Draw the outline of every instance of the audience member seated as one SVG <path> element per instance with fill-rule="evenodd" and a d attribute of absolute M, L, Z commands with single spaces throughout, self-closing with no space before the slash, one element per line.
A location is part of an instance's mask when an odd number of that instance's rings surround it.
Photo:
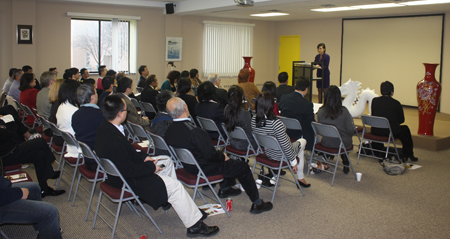
<path fill-rule="evenodd" d="M 143 102 L 151 103 L 154 109 L 157 110 L 156 103 L 156 96 L 160 93 L 158 87 L 158 81 L 155 75 L 151 74 L 145 83 L 142 91 L 140 97 L 140 101 Z M 146 114 L 149 118 L 153 118 L 155 117 L 155 113 L 146 112 Z"/>
<path fill-rule="evenodd" d="M 306 150 L 312 150 L 314 142 L 314 132 L 311 125 L 311 122 L 314 121 L 314 110 L 313 103 L 303 97 L 308 93 L 310 83 L 309 78 L 301 77 L 296 83 L 294 92 L 284 95 L 282 101 L 278 104 L 281 111 L 281 116 L 297 119 L 302 127 L 302 131 L 286 130 L 289 137 L 293 139 L 298 139 L 302 137 L 308 142 L 306 146 Z"/>
<path fill-rule="evenodd" d="M 11 68 L 9 71 L 9 76 L 5 82 L 3 87 L 2 90 L 4 92 L 8 92 L 14 80 L 13 77 L 14 79 L 14 72 L 18 69 L 16 68 Z"/>
<path fill-rule="evenodd" d="M 62 238 L 59 223 L 58 209 L 53 205 L 46 202 L 42 202 L 41 195 L 41 189 L 37 183 L 31 182 L 26 182 L 11 184 L 12 182 L 2 176 L 0 178 L 0 214 L 2 215 L 0 218 L 0 224 L 32 224 L 35 230 L 39 232 L 38 238 L 52 238 L 57 239 Z"/>
<path fill-rule="evenodd" d="M 48 120 L 56 125 L 57 123 L 56 115 L 58 108 L 60 104 L 58 100 L 59 89 L 64 81 L 64 79 L 57 79 L 50 88 L 50 90 L 48 96 L 49 99 L 51 104 L 50 114 Z M 63 138 L 59 136 L 53 136 L 53 143 L 58 146 L 62 146 L 64 142 Z M 52 131 L 48 131 L 44 131 L 45 134 L 49 137 L 53 135 Z"/>
<path fill-rule="evenodd" d="M 228 95 L 228 104 L 224 111 L 224 121 L 227 131 L 230 132 L 234 131 L 236 126 L 243 128 L 252 145 L 253 149 L 257 150 L 258 146 L 252 134 L 251 121 L 251 116 L 250 112 L 244 109 L 243 104 L 243 90 L 239 85 L 234 85 L 229 88 Z M 248 146 L 248 142 L 246 140 L 242 140 L 231 138 L 229 140 L 232 148 L 239 150 L 247 150 Z"/>
<path fill-rule="evenodd" d="M 276 90 L 276 94 L 277 102 L 281 102 L 281 99 L 283 95 L 291 93 L 295 91 L 295 88 L 292 86 L 288 85 L 288 73 L 286 72 L 281 72 L 280 74 L 279 72 L 278 79 L 279 83 L 280 83 Z"/>
<path fill-rule="evenodd" d="M 159 109 L 160 109 L 155 118 L 152 122 L 150 129 L 150 133 L 151 132 L 162 137 L 164 137 L 167 129 L 172 123 L 173 121 L 171 117 L 167 112 L 166 109 L 166 105 L 167 101 L 171 99 L 173 97 L 173 93 L 171 91 L 167 90 L 163 90 L 161 93 L 156 96 L 156 102 Z M 155 155 L 170 155 L 168 151 L 159 149 L 156 149 Z"/>
<path fill-rule="evenodd" d="M 98 96 L 99 94 L 100 96 L 102 92 L 103 93 L 104 88 L 103 90 L 102 80 L 106 75 L 107 69 L 105 65 L 100 65 L 98 68 L 98 72 L 99 76 L 97 80 L 97 84 L 96 88 Z"/>
<path fill-rule="evenodd" d="M 276 87 L 275 83 L 271 81 L 266 81 L 268 82 L 265 82 L 262 88 L 262 91 L 265 91 L 271 94 L 274 98 L 274 102 L 273 111 L 275 115 L 279 116 L 280 114 L 277 101 L 276 94 Z"/>
<path fill-rule="evenodd" d="M 273 112 L 273 96 L 267 92 L 263 92 L 256 97 L 256 114 L 252 119 L 251 123 L 253 132 L 256 133 L 272 136 L 279 142 L 283 152 L 272 149 L 265 149 L 266 156 L 270 159 L 279 161 L 282 157 L 282 152 L 286 156 L 287 160 L 291 163 L 294 173 L 297 173 L 297 177 L 300 185 L 303 187 L 310 187 L 310 185 L 305 181 L 303 173 L 304 161 L 304 151 L 307 141 L 302 138 L 292 143 L 286 133 L 286 128 Z M 297 159 L 298 156 L 299 162 Z"/>
<path fill-rule="evenodd" d="M 175 121 L 169 127 L 166 132 L 165 139 L 170 146 L 177 148 L 184 148 L 190 151 L 193 155 L 202 169 L 206 176 L 223 175 L 224 179 L 220 184 L 220 189 L 218 195 L 221 198 L 240 195 L 242 191 L 240 189 L 233 187 L 236 183 L 235 177 L 237 178 L 245 190 L 245 192 L 253 203 L 249 212 L 257 214 L 262 212 L 271 210 L 273 206 L 271 202 L 265 202 L 259 198 L 259 193 L 257 188 L 251 171 L 247 163 L 237 160 L 232 160 L 225 154 L 215 149 L 207 133 L 203 130 L 197 127 L 190 121 L 187 106 L 182 99 L 175 97 L 168 101 L 167 106 L 168 112 Z M 189 174 L 197 175 L 198 171 L 196 166 L 184 164 L 184 168 Z M 211 82 L 205 82 L 200 85 L 199 92 L 203 84 Z"/>
<path fill-rule="evenodd" d="M 324 103 L 317 113 L 318 121 L 320 123 L 336 126 L 343 141 L 345 149 L 352 147 L 352 139 L 354 131 L 353 124 L 353 120 L 351 115 L 346 107 L 342 105 L 342 101 L 340 89 L 337 86 L 333 85 L 326 90 L 324 98 Z M 340 140 L 335 138 L 323 137 L 321 141 L 322 145 L 326 147 L 335 148 L 340 148 Z M 349 166 L 349 160 L 345 154 L 342 154 L 341 157 L 344 165 Z M 346 175 L 349 171 L 349 168 L 345 166 L 343 170 Z"/>
<path fill-rule="evenodd" d="M 51 69 L 50 67 L 48 71 L 53 72 L 56 74 L 56 78 L 58 74 L 58 71 L 56 67 L 51 67 Z"/>
<path fill-rule="evenodd" d="M 31 66 L 27 65 L 26 65 L 22 67 L 22 70 L 25 75 L 25 73 L 29 73 L 33 74 L 33 68 Z M 35 84 L 37 84 L 33 87 L 36 88 L 34 89 L 41 90 L 41 87 L 38 80 L 37 79 L 33 79 L 35 80 Z"/>
<path fill-rule="evenodd" d="M 78 81 L 70 80 L 65 80 L 61 85 L 58 95 L 58 100 L 60 104 L 56 113 L 57 125 L 61 131 L 63 131 L 75 135 L 75 133 L 72 127 L 72 116 L 78 109 L 77 104 L 78 106 L 76 91 L 80 84 Z M 65 157 L 71 157 L 78 158 L 78 150 L 76 146 L 67 145 L 67 154 L 65 154 Z"/>
<path fill-rule="evenodd" d="M 204 236 L 212 236 L 220 230 L 217 226 L 209 227 L 202 221 L 208 216 L 202 213 L 180 182 L 174 178 L 159 174 L 162 169 L 158 164 L 158 160 L 150 157 L 143 153 L 138 153 L 130 144 L 124 134 L 124 130 L 122 124 L 127 118 L 127 105 L 124 100 L 118 95 L 112 95 L 105 98 L 105 102 L 101 109 L 105 120 L 100 126 L 98 130 L 95 142 L 95 148 L 99 157 L 109 159 L 113 162 L 135 193 L 144 201 L 155 209 L 168 203 L 173 207 L 187 229 L 187 237 Z M 109 176 L 106 183 L 116 188 L 121 188 L 122 184 L 119 178 Z"/>
<path fill-rule="evenodd" d="M 107 97 L 109 95 L 113 93 L 114 85 L 114 81 L 116 80 L 112 77 L 108 77 L 110 76 L 103 78 L 102 81 L 103 89 L 104 89 L 103 93 L 100 94 L 98 98 L 98 105 L 99 107 L 103 100 L 103 99 Z"/>
<path fill-rule="evenodd" d="M 255 106 L 252 99 L 257 97 L 256 96 L 261 93 L 260 92 L 257 88 L 255 84 L 253 82 L 249 82 L 250 75 L 250 71 L 248 69 L 244 69 L 239 72 L 238 79 L 238 85 L 243 89 L 244 93 L 245 96 L 252 110 L 255 110 Z M 245 106 L 246 109 L 248 109 L 248 106 Z"/>
<path fill-rule="evenodd" d="M 91 84 L 95 86 L 95 80 L 91 78 L 89 78 L 90 75 L 88 70 L 86 68 L 82 68 L 80 71 L 81 76 L 80 83 L 81 84 Z"/>
<path fill-rule="evenodd" d="M 166 81 L 165 80 L 161 86 L 161 90 L 171 90 L 172 92 L 176 92 L 176 88 L 175 85 L 178 81 L 180 78 L 180 72 L 178 71 L 170 71 L 168 75 Z"/>
<path fill-rule="evenodd" d="M 149 75 L 149 71 L 146 65 L 141 65 L 138 70 L 140 76 L 138 80 L 137 87 L 144 88 L 148 85 L 147 83 L 147 79 Z"/>
<path fill-rule="evenodd" d="M 195 110 L 198 103 L 197 98 L 191 94 L 192 90 L 192 86 L 191 81 L 190 79 L 185 77 L 180 79 L 177 86 L 177 96 L 182 99 L 184 100 L 188 107 L 189 112 L 191 116 L 196 121 L 196 117 Z"/>
<path fill-rule="evenodd" d="M 19 91 L 20 80 L 23 74 L 23 72 L 21 69 L 17 69 L 14 73 L 14 80 L 12 83 L 8 92 L 8 95 L 12 97 L 16 100 L 20 102 L 20 89 Z"/>
<path fill-rule="evenodd" d="M 149 117 L 143 117 L 139 116 L 137 110 L 131 101 L 129 96 L 132 92 L 132 80 L 126 77 L 121 79 L 118 83 L 117 91 L 118 91 L 125 102 L 129 111 L 128 116 L 128 120 L 133 123 L 141 125 L 144 129 L 149 130 L 150 122 L 148 118 Z"/>
<path fill-rule="evenodd" d="M 224 109 L 228 103 L 228 100 L 227 91 L 224 89 L 219 88 L 221 81 L 221 80 L 218 74 L 216 73 L 211 73 L 208 78 L 208 82 L 209 81 L 214 84 L 215 88 L 215 95 L 213 99 L 215 101 L 220 104 Z"/>
<path fill-rule="evenodd" d="M 55 73 L 51 71 L 45 71 L 40 77 L 40 81 L 42 88 L 37 95 L 36 102 L 36 108 L 39 115 L 44 117 L 44 118 L 48 119 L 50 115 L 51 109 L 52 104 L 51 104 L 48 96 L 50 91 L 50 89 L 53 84 L 56 80 L 57 78 Z"/>
<path fill-rule="evenodd" d="M 193 91 L 191 93 L 192 95 L 197 96 L 197 89 L 198 87 L 202 82 L 199 78 L 198 70 L 194 68 L 192 69 L 191 69 L 189 73 L 189 77 L 191 81 L 192 85 L 192 89 Z"/>
<path fill-rule="evenodd" d="M 22 75 L 20 82 L 19 90 L 21 91 L 20 94 L 20 102 L 30 108 L 30 110 L 35 109 L 36 109 L 36 103 L 37 95 L 40 91 L 34 88 L 35 84 L 34 74 L 30 73 L 26 73 Z M 34 122 L 35 118 L 31 115 L 27 115 L 26 120 L 26 124 L 30 126 L 32 126 Z"/>
<path fill-rule="evenodd" d="M 402 156 L 401 156 L 405 162 L 409 159 L 412 161 L 418 161 L 418 158 L 414 156 L 413 147 L 414 149 L 411 133 L 409 127 L 406 125 L 401 125 L 405 121 L 403 109 L 399 101 L 398 101 L 392 97 L 394 94 L 394 86 L 390 81 L 386 81 L 381 83 L 380 89 L 382 96 L 373 99 L 371 109 L 372 115 L 375 116 L 384 117 L 388 119 L 392 132 L 394 137 L 399 139 L 403 145 Z M 371 132 L 372 134 L 382 136 L 389 136 L 389 130 L 376 128 L 372 127 Z M 384 147 L 379 143 L 373 142 L 372 146 L 377 149 L 381 149 Z"/>
<path fill-rule="evenodd" d="M 214 101 L 213 100 L 215 89 L 214 85 L 211 82 L 208 81 L 201 83 L 198 89 L 198 96 L 199 102 L 195 109 L 195 113 L 197 117 L 201 117 L 211 119 L 216 123 L 217 127 L 225 140 L 227 136 L 223 129 L 222 125 L 221 125 L 224 120 L 223 107 L 222 109 L 221 105 Z M 217 132 L 208 132 L 211 139 L 218 139 L 219 135 Z"/>
<path fill-rule="evenodd" d="M 0 107 L 0 122 L 4 122 L 5 125 L 8 130 L 12 132 L 12 136 L 17 143 L 21 143 L 25 141 L 25 139 L 31 139 L 37 136 L 38 135 L 33 135 L 33 136 L 28 132 L 28 128 L 23 124 L 20 118 L 18 113 L 13 106 L 9 105 L 7 105 L 3 107 Z M 8 121 L 8 115 L 12 115 L 13 119 L 12 121 Z"/>
<path fill-rule="evenodd" d="M 97 130 L 104 119 L 101 111 L 97 103 L 97 94 L 94 85 L 90 84 L 84 84 L 79 86 L 76 92 L 77 101 L 80 106 L 79 110 L 74 113 L 72 117 L 72 127 L 75 133 L 75 138 L 79 141 L 86 143 L 93 151 L 94 149 L 95 139 Z M 94 159 L 85 158 L 85 164 L 87 169 L 94 171 L 97 169 L 97 164 Z M 104 83 L 106 78 L 105 76 L 102 83 Z"/>
<path fill-rule="evenodd" d="M 0 120 L 0 157 L 3 162 L 3 166 L 9 166 L 19 164 L 34 164 L 36 174 L 42 193 L 42 197 L 49 196 L 57 196 L 63 194 L 65 190 L 55 190 L 47 185 L 47 179 L 56 179 L 60 176 L 60 171 L 53 171 L 52 164 L 56 159 L 44 139 L 42 138 L 28 139 L 30 140 L 24 142 L 22 135 L 26 137 L 27 134 L 21 134 L 15 129 L 10 128 L 11 124 L 7 124 L 2 120 Z M 23 128 L 23 125 L 18 127 Z"/>

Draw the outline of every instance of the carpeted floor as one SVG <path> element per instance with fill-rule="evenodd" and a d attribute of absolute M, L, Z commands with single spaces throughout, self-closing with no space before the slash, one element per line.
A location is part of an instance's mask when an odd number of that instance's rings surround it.
<path fill-rule="evenodd" d="M 356 166 L 356 152 L 349 153 L 356 172 L 363 173 L 361 182 L 357 182 L 352 174 L 344 175 L 340 167 L 333 187 L 330 186 L 331 175 L 323 173 L 311 175 L 305 180 L 313 185 L 305 190 L 306 197 L 302 196 L 293 183 L 282 182 L 276 194 L 272 211 L 257 215 L 249 214 L 251 203 L 245 194 L 233 198 L 233 210 L 229 219 L 225 214 L 209 217 L 205 222 L 209 225 L 219 225 L 220 231 L 216 238 L 379 238 L 450 238 L 450 232 L 450 193 L 448 188 L 450 180 L 448 172 L 450 165 L 448 158 L 450 150 L 434 152 L 416 149 L 415 154 L 420 159 L 417 163 L 423 167 L 412 171 L 408 169 L 402 176 L 387 176 L 376 159 L 364 158 Z M 83 221 L 88 205 L 78 198 L 73 208 L 67 200 L 69 186 L 62 183 L 61 188 L 67 190 L 67 194 L 57 197 L 47 197 L 43 200 L 58 206 L 60 214 L 60 224 L 63 231 L 63 238 L 111 238 L 111 230 L 103 221 L 97 220 L 96 229 L 92 229 L 93 215 L 98 197 L 98 189 L 95 194 L 93 206 L 87 222 Z M 155 211 L 146 205 L 150 213 L 165 234 L 160 235 L 148 219 L 139 217 L 124 205 L 120 217 L 115 238 L 139 238 L 143 234 L 148 234 L 147 238 L 185 238 L 186 230 L 172 208 L 167 214 L 161 209 Z M 22 239 L 35 238 L 37 234 L 30 225 L 20 226 L 4 225 L 0 227 L 10 239 L 18 238 Z M 261 188 L 260 195 L 263 200 L 270 200 L 272 192 Z M 117 205 L 104 198 L 104 202 L 115 211 Z M 33 166 L 26 170 L 35 178 Z M 196 200 L 197 205 L 204 204 L 202 200 Z M 101 214 L 105 215 L 106 211 L 101 209 Z M 71 181 L 65 174 L 66 181 Z M 108 218 L 113 224 L 113 217 Z M 86 192 L 80 194 L 86 197 Z M 92 184 L 85 183 L 88 187 Z M 52 179 L 49 183 L 54 184 Z"/>

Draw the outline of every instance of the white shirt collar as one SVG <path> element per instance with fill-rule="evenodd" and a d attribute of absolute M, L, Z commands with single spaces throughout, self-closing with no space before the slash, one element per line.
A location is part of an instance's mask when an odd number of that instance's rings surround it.
<path fill-rule="evenodd" d="M 113 124 L 121 133 L 125 136 L 124 128 L 123 125 L 118 125 L 120 126 Z"/>

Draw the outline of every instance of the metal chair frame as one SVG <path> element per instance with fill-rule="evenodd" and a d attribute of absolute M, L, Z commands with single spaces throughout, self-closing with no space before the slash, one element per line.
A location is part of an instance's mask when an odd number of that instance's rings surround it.
<path fill-rule="evenodd" d="M 333 186 L 338 166 L 339 165 L 346 167 L 350 167 L 356 180 L 356 174 L 354 170 L 350 159 L 347 153 L 353 151 L 353 144 L 351 150 L 345 148 L 344 144 L 338 130 L 335 126 L 331 125 L 321 124 L 323 123 L 312 122 L 312 127 L 314 131 L 315 135 L 315 140 L 313 148 L 311 152 L 312 156 L 308 161 L 308 169 L 311 169 L 312 160 L 316 151 L 323 153 L 327 155 L 332 155 L 336 156 L 335 158 L 335 162 L 331 162 L 324 158 L 319 157 L 315 158 L 318 161 L 329 164 L 330 166 L 335 167 L 333 171 L 322 170 L 322 171 L 333 175 L 331 183 L 331 186 Z M 339 139 L 340 143 L 337 154 L 332 152 L 336 149 L 327 147 L 321 145 L 319 136 L 334 138 Z M 349 166 L 344 165 L 339 163 L 339 159 L 342 154 L 345 154 L 347 157 L 349 162 Z M 310 170 L 307 170 L 307 177 L 309 176 Z M 319 144 L 321 149 L 316 149 Z"/>
<path fill-rule="evenodd" d="M 130 209 L 136 213 L 140 218 L 142 218 L 138 211 L 131 202 L 133 200 L 138 203 L 141 209 L 141 213 L 145 214 L 151 221 L 162 235 L 163 233 L 152 217 L 150 215 L 141 202 L 138 197 L 131 188 L 121 174 L 112 161 L 108 159 L 100 158 L 100 164 L 106 174 L 118 177 L 122 180 L 123 184 L 121 191 L 120 199 L 115 199 L 111 197 L 100 189 L 99 197 L 94 217 L 92 229 L 96 228 L 95 227 L 96 221 L 98 215 L 112 230 L 112 234 L 111 239 L 115 238 L 114 237 L 118 221 L 121 209 L 122 203 L 126 203 Z M 115 216 L 114 226 L 112 226 L 98 213 L 101 204 L 111 215 Z M 103 194 L 110 200 L 113 202 L 118 203 L 118 208 L 115 214 L 101 203 L 101 201 Z M 125 192 L 132 194 L 130 197 L 124 197 Z"/>
<path fill-rule="evenodd" d="M 64 152 L 65 154 L 66 144 L 65 140 L 61 149 L 61 152 L 56 152 L 58 151 L 54 150 L 57 154 L 60 154 L 60 158 L 58 164 L 58 168 L 57 170 L 59 171 L 61 167 L 61 163 L 63 162 Z M 62 135 L 61 131 L 60 131 L 58 126 L 53 123 L 48 121 L 49 124 L 53 134 L 54 135 L 61 137 L 62 137 Z M 57 181 L 56 180 L 54 185 L 56 185 Z"/>
<path fill-rule="evenodd" d="M 51 127 L 50 123 L 47 119 L 42 116 L 38 114 L 37 113 L 37 117 L 38 117 L 40 121 L 43 126 L 44 127 L 50 129 L 51 129 Z M 50 142 L 49 140 L 48 144 L 51 149 L 51 146 L 53 142 L 53 135 L 50 138 Z"/>
<path fill-rule="evenodd" d="M 388 158 L 389 151 L 389 147 L 390 143 L 393 143 L 395 151 L 395 155 L 400 163 L 401 161 L 392 131 L 389 122 L 386 118 L 382 117 L 365 115 L 362 115 L 361 118 L 363 125 L 363 129 L 358 155 L 357 163 L 358 165 L 361 154 L 361 149 L 367 149 L 372 151 L 372 155 L 372 156 L 363 154 L 363 156 L 375 158 L 380 158 L 373 155 L 373 151 L 382 152 L 386 153 L 384 158 Z M 389 129 L 389 136 L 376 136 L 368 132 L 367 127 L 368 126 L 374 127 L 378 128 Z M 371 142 L 376 142 L 384 144 L 387 144 L 386 150 L 373 149 Z M 368 139 L 370 148 L 366 147 L 363 147 L 363 142 Z M 388 139 L 386 140 L 380 140 L 374 139 L 374 137 L 378 138 L 383 137 Z"/>
<path fill-rule="evenodd" d="M 172 160 L 175 165 L 175 170 L 179 168 L 183 168 L 183 166 L 172 150 L 167 144 L 164 139 L 160 136 L 155 134 L 148 131 L 147 130 L 147 134 L 152 138 L 154 144 L 155 150 L 155 152 L 157 148 L 159 149 L 168 151 Z"/>
<path fill-rule="evenodd" d="M 298 181 L 297 177 L 294 173 L 292 167 L 290 163 L 287 159 L 279 143 L 275 137 L 268 135 L 261 134 L 257 133 L 253 133 L 253 135 L 258 144 L 260 148 L 263 147 L 266 149 L 271 149 L 279 151 L 282 153 L 282 157 L 279 161 L 279 163 L 277 167 L 272 166 L 262 162 L 258 158 L 258 156 L 256 156 L 254 164 L 252 168 L 252 173 L 255 173 L 256 165 L 257 163 L 268 168 L 273 173 L 271 174 L 275 175 L 273 170 L 278 170 L 276 176 L 276 180 L 274 188 L 272 189 L 261 184 L 261 186 L 273 191 L 271 202 L 273 203 L 276 191 L 279 185 L 279 179 L 281 178 L 297 185 L 301 192 L 304 197 L 305 195 Z M 290 179 L 280 175 L 282 169 L 288 168 L 292 175 L 295 181 L 290 180 Z M 265 175 L 258 173 L 255 174 L 271 179 Z M 271 160 L 273 161 L 277 161 L 279 160 Z M 285 163 L 285 165 L 282 164 Z M 262 168 L 257 168 L 260 169 Z"/>
<path fill-rule="evenodd" d="M 33 129 L 37 126 L 38 126 L 42 125 L 38 118 L 35 114 L 27 105 L 21 104 L 22 108 L 25 112 L 28 118 L 28 115 L 32 116 L 34 119 L 34 121 L 32 125 L 31 126 L 31 127 L 26 124 L 23 124 L 26 126 L 32 129 Z M 26 117 L 24 117 L 25 119 L 26 122 Z"/>
<path fill-rule="evenodd" d="M 154 155 L 155 153 L 155 147 L 152 138 L 148 135 L 146 130 L 140 125 L 130 122 L 128 122 L 129 127 L 130 126 L 136 137 L 138 137 L 141 142 L 142 142 L 141 139 L 147 140 L 149 141 L 149 145 L 146 153 L 149 155 Z M 151 148 L 154 151 L 151 153 L 149 153 Z"/>
<path fill-rule="evenodd" d="M 141 110 L 137 112 L 139 113 L 140 111 L 140 116 L 142 117 L 146 116 L 145 113 L 145 111 L 143 107 L 140 102 L 136 99 L 132 98 L 130 98 L 131 102 L 132 102 L 136 109 L 137 111 L 138 109 Z"/>
<path fill-rule="evenodd" d="M 149 112 L 157 114 L 155 113 L 157 113 L 155 109 L 151 103 L 145 102 L 140 102 L 140 104 L 141 104 L 143 108 L 141 109 L 145 112 Z"/>
<path fill-rule="evenodd" d="M 224 153 L 227 153 L 241 158 L 245 158 L 245 162 L 248 162 L 248 158 L 251 156 L 255 156 L 262 152 L 262 151 L 259 147 L 255 150 L 252 145 L 250 140 L 242 127 L 236 126 L 234 131 L 230 132 L 227 132 L 226 127 L 224 123 L 222 123 L 222 126 L 228 137 L 226 141 L 226 144 L 224 148 Z M 227 152 L 227 148 L 229 147 L 233 149 L 230 144 L 230 140 L 231 138 L 241 140 L 246 140 L 248 144 L 247 151 L 246 149 L 246 154 L 241 154 L 235 153 L 229 150 Z"/>
<path fill-rule="evenodd" d="M 212 184 L 219 183 L 223 181 L 223 176 L 220 180 L 210 181 L 209 179 L 205 174 L 190 151 L 186 149 L 182 148 L 173 148 L 171 145 L 170 147 L 177 156 L 178 159 L 183 163 L 196 166 L 198 170 L 196 177 L 196 184 L 194 185 L 189 184 L 181 180 L 180 181 L 182 184 L 190 188 L 194 189 L 193 199 L 195 202 L 196 195 L 198 195 L 202 198 L 205 203 L 208 203 L 204 197 L 205 196 L 219 203 L 222 207 L 230 219 L 230 214 L 228 212 L 212 186 Z M 212 197 L 200 191 L 199 188 L 204 186 L 208 186 L 213 194 L 215 198 Z M 201 179 L 205 180 L 205 183 L 200 183 Z M 183 170 L 185 169 L 180 169 Z"/>
<path fill-rule="evenodd" d="M 217 144 L 214 147 L 217 149 L 226 145 L 226 141 L 222 135 L 220 131 L 215 122 L 211 119 L 206 118 L 197 116 L 197 120 L 201 128 L 207 131 L 211 131 L 216 132 L 220 135 L 219 136 L 217 140 Z"/>
<path fill-rule="evenodd" d="M 139 139 L 134 132 L 130 124 L 129 123 L 128 121 L 127 123 L 123 125 L 124 129 L 127 133 L 126 132 L 127 140 L 129 141 L 131 140 L 132 141 L 131 144 L 133 144 L 140 141 Z"/>

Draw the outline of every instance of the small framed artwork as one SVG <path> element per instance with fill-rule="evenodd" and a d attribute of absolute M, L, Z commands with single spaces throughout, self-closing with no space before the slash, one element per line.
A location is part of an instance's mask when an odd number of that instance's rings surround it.
<path fill-rule="evenodd" d="M 17 28 L 17 36 L 18 44 L 32 44 L 33 37 L 32 26 L 33 25 L 18 25 Z"/>
<path fill-rule="evenodd" d="M 182 59 L 182 38 L 178 37 L 166 37 L 166 53 L 165 55 L 166 61 L 181 61 Z"/>

